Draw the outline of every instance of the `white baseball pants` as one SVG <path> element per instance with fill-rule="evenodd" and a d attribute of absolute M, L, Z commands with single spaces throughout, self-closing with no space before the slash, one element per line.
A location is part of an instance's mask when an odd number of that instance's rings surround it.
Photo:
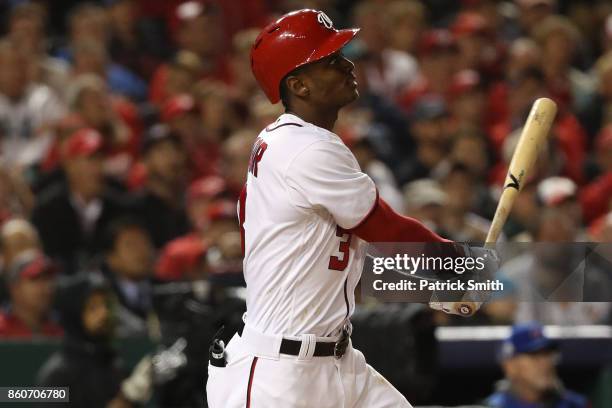
<path fill-rule="evenodd" d="M 388 408 L 413 408 L 406 399 L 382 376 L 366 363 L 363 354 L 349 345 L 344 355 L 340 360 L 333 357 L 313 357 L 303 350 L 315 349 L 304 343 L 320 340 L 308 335 L 302 338 L 302 351 L 298 357 L 278 353 L 281 337 L 267 338 L 249 329 L 247 325 L 241 338 L 237 333 L 228 344 L 226 350 L 227 367 L 208 366 L 207 399 L 210 408 Z"/>

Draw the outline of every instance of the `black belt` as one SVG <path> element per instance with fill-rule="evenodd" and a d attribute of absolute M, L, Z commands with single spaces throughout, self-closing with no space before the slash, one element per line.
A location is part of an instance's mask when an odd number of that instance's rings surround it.
<path fill-rule="evenodd" d="M 350 337 L 349 332 L 345 329 L 343 329 L 339 340 L 335 342 L 315 342 L 315 349 L 313 355 L 315 357 L 328 357 L 333 356 L 338 359 L 342 357 L 345 353 L 350 341 Z M 302 341 L 292 340 L 284 338 L 283 337 L 280 348 L 280 353 L 289 355 L 298 356 L 302 345 Z M 238 332 L 242 336 L 242 327 Z"/>
<path fill-rule="evenodd" d="M 315 348 L 313 356 L 318 357 L 324 357 L 335 356 L 340 359 L 344 354 L 348 345 L 348 336 L 346 342 L 341 346 L 342 338 L 336 342 L 316 342 Z M 287 339 L 283 339 L 281 343 L 280 352 L 282 354 L 286 354 L 296 356 L 300 355 L 300 350 L 302 345 L 301 341 Z"/>

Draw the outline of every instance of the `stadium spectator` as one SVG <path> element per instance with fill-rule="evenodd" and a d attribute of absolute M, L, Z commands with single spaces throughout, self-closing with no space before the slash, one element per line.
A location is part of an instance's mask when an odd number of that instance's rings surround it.
<path fill-rule="evenodd" d="M 557 6 L 556 0 L 515 0 L 518 7 L 518 22 L 523 35 L 530 36 L 537 27 L 549 16 L 553 15 Z"/>
<path fill-rule="evenodd" d="M 486 405 L 493 408 L 519 408 L 539 405 L 554 408 L 588 408 L 589 404 L 585 397 L 564 388 L 555 367 L 559 359 L 559 355 L 557 343 L 547 337 L 543 332 L 543 328 L 539 323 L 532 322 L 513 326 L 511 335 L 505 339 L 501 346 L 499 354 L 505 378 L 498 385 L 497 391 L 486 399 Z"/>
<path fill-rule="evenodd" d="M 200 68 L 198 74 L 198 79 L 214 79 L 221 80 L 227 83 L 231 83 L 231 74 L 226 56 L 221 52 L 223 44 L 222 37 L 222 20 L 219 16 L 220 11 L 213 2 L 188 1 L 181 4 L 176 8 L 171 29 L 179 51 L 190 51 L 200 59 Z M 152 79 L 149 96 L 151 101 L 160 106 L 164 104 L 169 96 L 167 87 L 168 79 L 168 65 L 164 64 L 157 69 Z"/>
<path fill-rule="evenodd" d="M 575 112 L 582 112 L 588 105 L 593 96 L 595 89 L 592 77 L 581 71 L 572 67 L 576 52 L 584 44 L 579 32 L 571 20 L 557 15 L 547 17 L 533 30 L 533 36 L 540 46 L 542 51 L 542 58 L 544 62 L 541 66 L 545 76 L 548 89 L 551 95 L 562 107 L 570 105 Z"/>
<path fill-rule="evenodd" d="M 457 44 L 451 32 L 445 29 L 438 29 L 425 32 L 420 40 L 418 48 L 418 77 L 404 88 L 397 97 L 397 101 L 399 105 L 405 112 L 410 113 L 417 102 L 422 98 L 432 94 L 442 98 L 446 95 L 454 73 L 458 68 L 457 64 L 458 52 Z"/>
<path fill-rule="evenodd" d="M 109 14 L 105 8 L 93 3 L 84 2 L 76 6 L 72 11 L 69 18 L 70 31 L 68 45 L 58 51 L 58 56 L 71 63 L 75 74 L 93 73 L 104 78 L 109 88 L 114 92 L 142 102 L 147 96 L 147 86 L 145 82 L 131 71 L 109 59 L 107 48 L 110 40 Z"/>
<path fill-rule="evenodd" d="M 419 179 L 406 184 L 404 188 L 404 206 L 406 215 L 417 219 L 424 223 L 426 226 L 442 236 L 448 236 L 448 234 L 444 229 L 442 220 L 443 208 L 446 204 L 447 200 L 447 195 L 437 181 L 430 179 Z"/>
<path fill-rule="evenodd" d="M 601 299 L 608 299 L 612 294 L 612 288 L 604 272 L 596 267 L 586 269 L 585 259 L 587 255 L 582 247 L 573 243 L 579 240 L 579 231 L 576 220 L 571 218 L 568 213 L 559 208 L 547 208 L 540 213 L 533 228 L 533 245 L 522 247 L 522 254 L 514 257 L 502 267 L 501 274 L 516 285 L 520 302 L 515 317 L 516 321 L 523 322 L 536 319 L 545 324 L 574 325 L 579 322 L 595 324 L 605 322 L 611 309 L 609 303 L 596 303 Z"/>
<path fill-rule="evenodd" d="M 32 224 L 27 220 L 19 218 L 12 218 L 3 223 L 0 229 L 0 249 L 1 263 L 0 271 L 10 267 L 15 259 L 22 253 L 28 250 L 32 250 L 41 249 L 38 233 Z"/>
<path fill-rule="evenodd" d="M 80 127 L 90 127 L 96 129 L 104 137 L 105 170 L 108 175 L 112 175 L 120 180 L 124 179 L 130 167 L 139 154 L 142 129 L 142 124 L 138 115 L 136 106 L 126 99 L 110 93 L 101 77 L 91 74 L 85 74 L 74 77 L 67 91 L 67 100 L 71 110 L 80 122 Z"/>
<path fill-rule="evenodd" d="M 417 53 L 418 40 L 427 26 L 427 10 L 422 2 L 415 0 L 401 1 L 391 1 L 385 9 L 386 15 L 386 26 L 388 29 L 390 48 L 408 53 L 413 56 Z"/>
<path fill-rule="evenodd" d="M 588 107 L 582 111 L 577 113 L 580 115 L 581 121 L 592 141 L 600 130 L 612 124 L 612 50 L 599 58 L 594 65 L 594 72 L 597 83 L 596 93 Z"/>
<path fill-rule="evenodd" d="M 60 181 L 50 186 L 39 194 L 32 215 L 32 220 L 40 234 L 45 253 L 61 262 L 64 273 L 70 274 L 82 269 L 93 257 L 103 251 L 106 228 L 115 217 L 126 213 L 129 209 L 129 204 L 117 193 L 110 188 L 105 181 L 103 171 L 103 138 L 95 129 L 85 128 L 75 132 L 62 146 L 63 169 L 66 175 L 66 181 Z"/>
<path fill-rule="evenodd" d="M 110 57 L 113 61 L 135 73 L 141 78 L 149 80 L 157 67 L 170 53 L 170 47 L 162 28 L 151 19 L 145 18 L 139 18 L 139 5 L 137 0 L 105 0 L 108 9 L 109 27 L 111 32 L 108 47 Z"/>
<path fill-rule="evenodd" d="M 69 65 L 64 61 L 47 54 L 49 46 L 48 40 L 45 36 L 47 26 L 46 11 L 41 4 L 33 2 L 24 2 L 16 4 L 9 16 L 7 38 L 20 50 L 31 58 L 31 80 L 36 83 L 40 83 L 49 86 L 58 95 L 62 95 L 68 83 L 69 77 Z"/>
<path fill-rule="evenodd" d="M 143 157 L 146 174 L 144 184 L 137 201 L 138 210 L 156 248 L 160 248 L 169 241 L 186 233 L 191 229 L 185 207 L 184 196 L 184 190 L 187 184 L 186 152 L 183 144 L 179 136 L 164 125 L 157 125 L 150 129 L 145 138 L 143 150 Z"/>
<path fill-rule="evenodd" d="M 34 201 L 34 197 L 30 188 L 20 168 L 16 168 L 6 165 L 0 161 L 0 225 L 12 217 L 26 217 L 30 215 Z"/>
<path fill-rule="evenodd" d="M 457 64 L 459 69 L 464 70 L 473 70 L 484 76 L 489 80 L 496 78 L 499 74 L 500 64 L 500 53 L 493 34 L 484 17 L 475 12 L 466 11 L 458 14 L 451 26 L 451 30 L 456 39 L 459 52 Z"/>
<path fill-rule="evenodd" d="M 231 88 L 219 81 L 203 80 L 196 85 L 194 94 L 195 100 L 200 116 L 200 122 L 201 134 L 208 144 L 218 144 L 229 136 L 231 132 L 239 128 L 243 119 L 237 115 L 234 109 L 234 103 L 230 95 Z"/>
<path fill-rule="evenodd" d="M 58 406 L 74 406 L 106 408 L 108 403 L 120 395 L 121 382 L 124 376 L 121 365 L 111 342 L 113 338 L 112 313 L 112 294 L 110 289 L 100 276 L 91 273 L 73 277 L 59 289 L 58 304 L 61 322 L 65 332 L 65 336 L 60 349 L 51 356 L 40 369 L 37 376 L 37 384 L 42 387 L 70 387 L 70 402 Z"/>
<path fill-rule="evenodd" d="M 28 250 L 17 256 L 8 267 L 2 277 L 6 279 L 10 297 L 10 303 L 5 311 L 0 312 L 0 338 L 14 338 L 29 339 L 39 336 L 61 336 L 62 332 L 61 328 L 52 320 L 51 313 L 55 282 L 56 268 L 51 261 L 38 251 L 34 250 Z"/>
<path fill-rule="evenodd" d="M 415 157 L 411 160 L 403 163 L 404 167 L 400 171 L 399 182 L 402 184 L 406 182 L 425 177 L 440 178 L 447 166 L 447 156 L 450 146 L 450 138 L 448 124 L 448 114 L 447 107 L 443 99 L 436 97 L 427 97 L 419 100 L 412 111 L 410 125 L 410 134 L 416 143 Z"/>
<path fill-rule="evenodd" d="M 195 180 L 190 185 L 187 191 L 187 210 L 191 224 L 196 231 L 204 231 L 208 224 L 208 207 L 215 201 L 230 194 L 227 189 L 227 183 L 223 178 L 216 176 L 210 176 Z"/>
<path fill-rule="evenodd" d="M 118 301 L 116 334 L 121 337 L 147 334 L 147 321 L 152 310 L 151 279 L 153 275 L 154 248 L 146 228 L 135 220 L 129 219 L 116 219 L 109 227 L 109 247 L 98 268 L 99 272 L 105 277 Z"/>
<path fill-rule="evenodd" d="M 66 112 L 62 102 L 48 86 L 32 82 L 28 74 L 28 68 L 32 62 L 30 58 L 14 44 L 7 40 L 0 40 L 0 156 L 7 164 L 26 166 L 40 160 L 50 140 L 43 133 L 45 128 L 61 118 Z"/>
<path fill-rule="evenodd" d="M 562 212 L 566 213 L 569 220 L 574 220 L 578 229 L 582 224 L 582 213 L 577 194 L 578 189 L 575 183 L 570 179 L 562 177 L 550 177 L 543 180 L 538 184 L 537 191 L 537 197 L 539 202 L 543 207 L 550 208 L 557 208 Z"/>
<path fill-rule="evenodd" d="M 375 151 L 371 141 L 364 135 L 356 134 L 352 140 L 344 140 L 345 144 L 350 148 L 358 162 L 359 165 L 363 172 L 369 175 L 376 184 L 380 196 L 397 212 L 403 213 L 403 198 L 397 186 L 392 172 L 383 162 L 377 159 Z"/>
<path fill-rule="evenodd" d="M 250 28 L 236 33 L 232 40 L 232 51 L 230 63 L 232 74 L 234 81 L 232 85 L 232 92 L 235 98 L 238 103 L 247 103 L 256 95 L 260 93 L 260 90 L 250 68 L 250 52 L 251 48 L 254 43 L 256 38 L 259 33 L 259 29 Z"/>
<path fill-rule="evenodd" d="M 455 74 L 450 85 L 448 93 L 449 110 L 451 115 L 451 123 L 454 129 L 461 129 L 472 128 L 477 131 L 483 130 L 486 122 L 488 110 L 487 111 L 485 88 L 479 73 L 473 70 L 462 70 Z"/>
<path fill-rule="evenodd" d="M 361 28 L 359 39 L 368 51 L 370 57 L 364 67 L 370 92 L 394 99 L 403 89 L 407 87 L 417 78 L 418 66 L 414 57 L 408 54 L 407 50 L 400 50 L 389 47 L 390 28 L 387 24 L 385 12 L 373 1 L 367 1 L 359 2 L 355 7 L 353 19 L 356 25 Z"/>
<path fill-rule="evenodd" d="M 447 197 L 446 205 L 443 209 L 442 224 L 449 235 L 454 241 L 469 242 L 484 242 L 489 228 L 489 224 L 488 220 L 476 214 L 474 210 L 477 204 L 476 200 L 479 198 L 479 191 L 476 179 L 466 167 L 460 164 L 454 163 L 447 174 L 442 181 L 442 185 Z"/>
<path fill-rule="evenodd" d="M 234 133 L 225 141 L 222 147 L 223 157 L 223 172 L 227 185 L 228 192 L 237 199 L 245 182 L 248 168 L 249 160 L 251 153 L 251 148 L 257 136 L 256 132 L 246 129 Z"/>

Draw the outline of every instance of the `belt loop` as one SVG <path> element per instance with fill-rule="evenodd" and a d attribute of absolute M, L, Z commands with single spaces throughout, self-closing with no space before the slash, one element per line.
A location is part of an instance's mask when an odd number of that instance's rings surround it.
<path fill-rule="evenodd" d="M 312 334 L 305 334 L 301 336 L 301 345 L 300 350 L 298 356 L 298 360 L 308 360 L 312 359 L 315 351 L 316 343 L 316 335 Z"/>

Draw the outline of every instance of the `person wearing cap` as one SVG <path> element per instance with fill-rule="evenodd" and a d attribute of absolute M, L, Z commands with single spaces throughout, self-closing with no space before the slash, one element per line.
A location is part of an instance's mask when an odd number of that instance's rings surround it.
<path fill-rule="evenodd" d="M 449 109 L 451 116 L 450 123 L 453 129 L 472 129 L 477 132 L 484 130 L 485 121 L 488 117 L 487 112 L 488 110 L 485 89 L 483 85 L 481 76 L 477 71 L 468 69 L 457 72 L 453 77 L 448 92 L 447 99 L 449 103 Z"/>
<path fill-rule="evenodd" d="M 27 339 L 39 336 L 61 336 L 62 330 L 60 326 L 52 320 L 51 309 L 53 299 L 56 273 L 56 267 L 50 260 L 37 250 L 28 250 L 18 255 L 8 267 L 2 277 L 8 286 L 10 301 L 7 309 L 0 312 L 0 338 L 16 338 Z"/>
<path fill-rule="evenodd" d="M 340 109 L 358 99 L 359 92 L 353 64 L 340 50 L 355 37 L 359 29 L 336 30 L 331 19 L 321 10 L 303 9 L 286 14 L 263 29 L 252 47 L 251 62 L 254 75 L 270 102 L 283 104 L 286 112 L 260 132 L 251 151 L 246 182 L 241 192 L 238 208 L 247 304 L 244 326 L 229 342 L 220 359 L 222 363 L 208 365 L 207 399 L 210 408 L 273 407 L 412 407 L 406 398 L 368 364 L 362 354 L 351 346 L 352 325 L 350 319 L 355 309 L 354 292 L 364 267 L 366 242 L 429 242 L 454 244 L 434 233 L 417 220 L 397 214 L 380 196 L 372 179 L 362 172 L 353 154 L 334 131 Z M 475 303 L 464 308 L 458 303 L 432 303 L 431 307 L 450 313 L 472 315 L 480 305 Z"/>
<path fill-rule="evenodd" d="M 32 221 L 39 232 L 45 253 L 61 262 L 63 273 L 70 274 L 77 272 L 90 257 L 101 252 L 104 246 L 104 233 L 112 219 L 131 210 L 127 201 L 109 187 L 105 180 L 103 169 L 103 139 L 99 132 L 90 128 L 83 128 L 73 133 L 61 146 L 62 156 L 62 166 L 67 179 L 51 185 L 39 193 L 32 215 Z"/>
<path fill-rule="evenodd" d="M 487 76 L 498 74 L 498 70 L 500 61 L 499 48 L 495 41 L 495 34 L 489 26 L 487 21 L 481 14 L 471 11 L 465 11 L 458 14 L 451 26 L 451 30 L 456 39 L 459 51 L 458 64 L 459 69 L 463 70 L 468 69 L 475 70 Z"/>
<path fill-rule="evenodd" d="M 216 200 L 220 198 L 229 196 L 226 182 L 223 178 L 216 176 L 209 176 L 194 180 L 188 187 L 186 200 L 187 212 L 192 226 L 197 230 L 204 230 L 207 225 L 207 215 L 208 207 Z"/>
<path fill-rule="evenodd" d="M 499 353 L 500 362 L 504 373 L 504 380 L 498 384 L 498 390 L 486 399 L 485 404 L 492 408 L 586 408 L 590 406 L 585 397 L 564 388 L 557 374 L 555 367 L 559 357 L 558 344 L 544 334 L 544 329 L 539 323 L 533 322 L 513 325 L 511 333 L 502 343 Z"/>
<path fill-rule="evenodd" d="M 184 200 L 184 193 L 187 183 L 187 170 L 186 153 L 184 145 L 178 134 L 164 125 L 155 125 L 147 132 L 144 142 L 142 154 L 146 175 L 143 187 L 138 193 L 136 206 L 140 216 L 149 233 L 155 247 L 160 248 L 169 241 L 188 232 L 190 228 L 189 220 L 186 212 Z"/>
<path fill-rule="evenodd" d="M 410 160 L 403 161 L 400 167 L 396 172 L 399 184 L 404 184 L 417 179 L 431 177 L 438 177 L 443 174 L 451 141 L 448 127 L 449 115 L 446 103 L 441 97 L 432 95 L 423 97 L 416 101 L 411 112 L 409 128 L 410 136 L 415 144 L 415 150 Z"/>
<path fill-rule="evenodd" d="M 574 220 L 578 226 L 582 225 L 583 220 L 581 207 L 578 198 L 578 187 L 570 178 L 555 176 L 544 179 L 538 184 L 537 191 L 537 197 L 540 204 L 546 208 L 557 208 L 561 211 L 567 214 L 568 218 Z"/>
<path fill-rule="evenodd" d="M 447 196 L 439 182 L 433 179 L 426 178 L 415 180 L 405 185 L 403 191 L 405 215 L 418 219 L 430 228 L 441 235 L 449 235 L 443 229 L 442 220 L 443 208 L 447 201 Z"/>
<path fill-rule="evenodd" d="M 226 100 L 220 84 L 206 83 L 201 82 L 196 88 L 199 100 L 188 94 L 182 94 L 171 97 L 165 103 L 161 112 L 162 121 L 179 137 L 185 148 L 191 176 L 195 178 L 217 174 L 219 170 L 221 151 L 220 147 L 223 129 L 225 125 L 224 108 Z M 207 126 L 207 121 L 213 124 L 213 126 Z M 204 100 L 212 96 L 209 101 Z"/>
<path fill-rule="evenodd" d="M 422 97 L 434 95 L 441 98 L 445 97 L 452 77 L 454 73 L 457 69 L 458 51 L 456 39 L 450 31 L 445 29 L 432 29 L 424 33 L 421 38 L 417 49 L 418 67 L 419 74 L 417 78 L 409 84 L 397 97 L 397 102 L 402 109 L 410 115 L 415 105 Z"/>
<path fill-rule="evenodd" d="M 41 250 L 41 245 L 38 233 L 32 224 L 27 220 L 19 218 L 12 218 L 4 222 L 0 221 L 0 306 L 8 297 L 8 293 L 5 284 L 4 274 L 9 266 L 13 263 L 14 259 L 22 253 L 29 250 Z"/>

